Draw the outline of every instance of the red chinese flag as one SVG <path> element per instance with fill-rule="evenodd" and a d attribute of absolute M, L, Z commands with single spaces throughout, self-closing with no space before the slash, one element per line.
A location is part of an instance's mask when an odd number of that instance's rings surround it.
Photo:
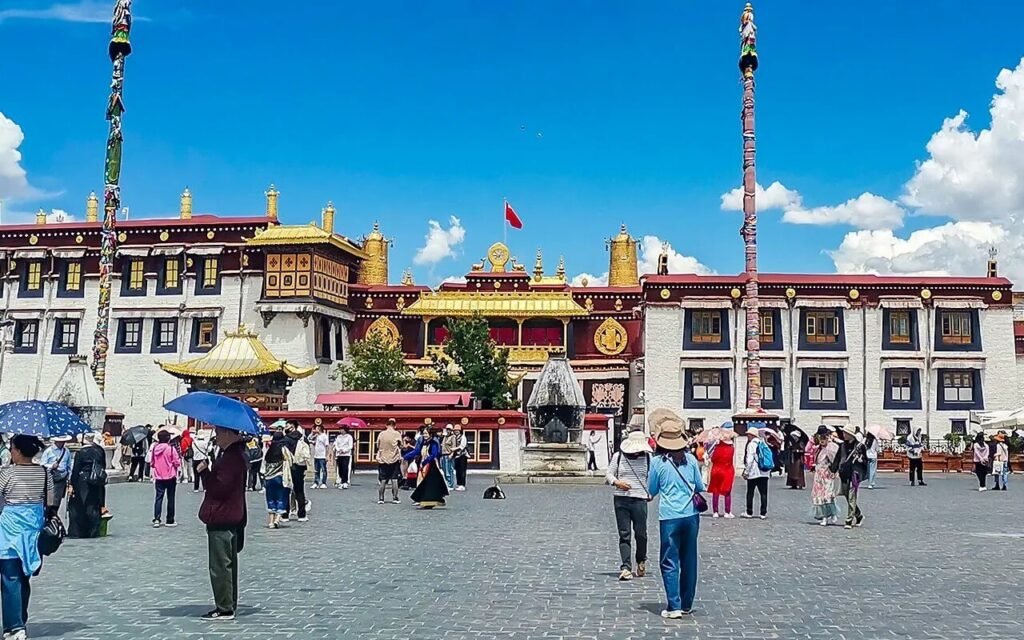
<path fill-rule="evenodd" d="M 521 229 L 523 225 L 521 220 L 510 204 L 506 200 L 505 205 L 505 219 L 512 228 Z"/>

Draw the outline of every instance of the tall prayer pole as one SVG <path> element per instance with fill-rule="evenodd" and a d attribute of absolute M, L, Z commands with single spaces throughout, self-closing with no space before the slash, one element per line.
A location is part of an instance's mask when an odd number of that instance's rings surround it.
<path fill-rule="evenodd" d="M 742 113 L 743 159 L 743 211 L 744 219 L 740 234 L 744 240 L 746 284 L 745 300 L 746 306 L 747 391 L 746 400 L 747 412 L 757 412 L 761 410 L 762 395 L 759 358 L 760 342 L 760 326 L 757 254 L 757 214 L 755 201 L 756 181 L 755 157 L 756 153 L 754 108 L 755 104 L 755 90 L 754 73 L 758 67 L 758 58 L 756 50 L 756 28 L 751 4 L 747 3 L 740 20 L 741 50 L 739 61 L 743 85 Z"/>
<path fill-rule="evenodd" d="M 120 176 L 123 138 L 121 124 L 124 107 L 122 98 L 125 60 L 132 50 L 129 38 L 132 20 L 131 11 L 132 0 L 116 0 L 113 11 L 112 33 L 108 49 L 113 67 L 110 94 L 106 111 L 106 119 L 110 122 L 104 169 L 104 217 L 101 236 L 101 245 L 99 265 L 99 291 L 97 323 L 94 335 L 92 371 L 97 384 L 102 392 L 105 387 L 106 362 L 109 344 L 109 325 L 111 294 L 111 282 L 116 243 L 116 216 L 120 206 L 119 180 Z"/>

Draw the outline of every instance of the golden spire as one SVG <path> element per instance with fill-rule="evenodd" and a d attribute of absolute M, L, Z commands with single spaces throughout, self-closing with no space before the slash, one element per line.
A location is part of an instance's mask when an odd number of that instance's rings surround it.
<path fill-rule="evenodd" d="M 379 230 L 379 224 L 375 221 L 372 232 L 364 238 L 363 249 L 369 257 L 360 263 L 357 274 L 357 283 L 365 285 L 388 285 L 388 252 L 389 242 Z"/>
<path fill-rule="evenodd" d="M 328 201 L 327 206 L 322 211 L 322 228 L 330 233 L 334 233 L 334 220 L 336 211 L 332 201 Z"/>
<path fill-rule="evenodd" d="M 556 277 L 564 281 L 566 273 L 565 269 L 564 256 L 560 256 L 556 271 Z"/>
<path fill-rule="evenodd" d="M 192 196 L 187 186 L 182 193 L 180 199 L 180 219 L 184 220 L 188 220 L 192 218 Z"/>
<path fill-rule="evenodd" d="M 91 192 L 87 199 L 86 214 L 86 222 L 98 222 L 98 207 L 99 203 L 95 192 Z"/>
<path fill-rule="evenodd" d="M 414 284 L 413 276 L 411 268 L 406 268 L 404 272 L 400 283 L 404 286 L 413 286 Z"/>
<path fill-rule="evenodd" d="M 47 215 L 44 209 L 40 208 L 36 214 L 36 224 L 42 225 L 47 223 Z"/>
<path fill-rule="evenodd" d="M 629 287 L 639 284 L 637 254 L 637 241 L 629 235 L 625 224 L 621 224 L 619 234 L 605 242 L 610 254 L 609 261 L 609 286 L 616 287 Z"/>
<path fill-rule="evenodd" d="M 272 183 L 269 188 L 265 193 L 266 199 L 266 217 L 271 221 L 275 223 L 279 221 L 278 208 L 278 203 L 279 193 Z"/>
<path fill-rule="evenodd" d="M 542 253 L 540 248 L 538 248 L 537 251 L 535 264 L 534 269 L 534 280 L 538 282 L 542 280 L 544 272 L 543 267 L 542 257 Z"/>

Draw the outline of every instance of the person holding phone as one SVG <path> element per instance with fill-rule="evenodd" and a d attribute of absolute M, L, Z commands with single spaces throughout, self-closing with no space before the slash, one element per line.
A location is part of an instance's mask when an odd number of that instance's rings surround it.
<path fill-rule="evenodd" d="M 606 480 L 613 488 L 613 506 L 618 533 L 620 560 L 619 581 L 626 581 L 646 575 L 647 549 L 648 544 L 647 527 L 649 494 L 647 490 L 652 452 L 643 429 L 634 429 L 622 443 L 619 451 L 612 455 L 606 474 Z M 636 541 L 636 570 L 634 575 L 631 555 L 631 529 Z"/>

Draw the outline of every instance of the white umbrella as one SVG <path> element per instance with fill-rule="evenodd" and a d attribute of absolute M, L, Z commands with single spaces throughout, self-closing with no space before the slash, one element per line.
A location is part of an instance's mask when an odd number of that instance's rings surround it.
<path fill-rule="evenodd" d="M 871 425 L 867 427 L 867 432 L 873 435 L 880 440 L 891 440 L 894 436 L 893 432 L 887 427 L 879 425 Z"/>

